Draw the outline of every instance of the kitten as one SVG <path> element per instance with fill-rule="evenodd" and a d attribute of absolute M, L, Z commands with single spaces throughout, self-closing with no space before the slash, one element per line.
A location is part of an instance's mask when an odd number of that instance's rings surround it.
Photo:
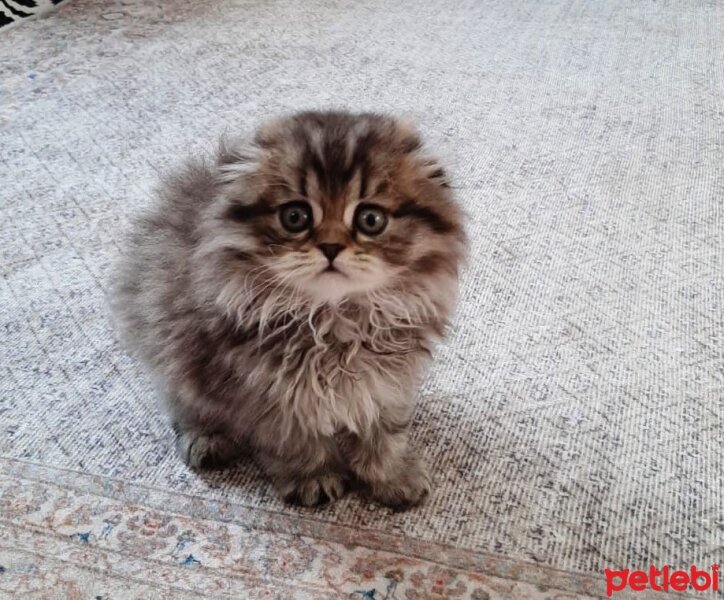
<path fill-rule="evenodd" d="M 400 508 L 417 504 L 430 492 L 431 482 L 426 467 L 409 446 L 407 436 L 415 392 L 435 338 L 441 336 L 455 300 L 459 267 L 466 243 L 460 215 L 440 165 L 424 154 L 416 131 L 392 118 L 373 114 L 306 112 L 266 124 L 250 142 L 223 142 L 214 163 L 192 162 L 162 187 L 159 203 L 138 223 L 121 266 L 114 295 L 115 313 L 125 338 L 160 380 L 177 435 L 179 453 L 189 466 L 199 468 L 223 465 L 237 457 L 243 448 L 251 448 L 286 500 L 309 506 L 340 498 L 349 482 L 362 483 L 377 501 Z"/>

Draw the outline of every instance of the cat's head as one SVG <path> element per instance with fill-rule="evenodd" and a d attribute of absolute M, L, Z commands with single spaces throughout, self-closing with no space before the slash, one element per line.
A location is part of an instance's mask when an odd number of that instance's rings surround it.
<path fill-rule="evenodd" d="M 317 304 L 337 304 L 345 300 L 360 301 L 379 292 L 445 285 L 455 281 L 465 242 L 460 212 L 454 201 L 443 169 L 424 152 L 418 135 L 411 127 L 392 118 L 371 114 L 325 113 L 307 112 L 269 123 L 260 129 L 250 144 L 227 143 L 221 146 L 217 167 L 223 192 L 217 220 L 223 222 L 223 242 L 241 268 L 262 284 L 257 289 L 284 288 Z"/>

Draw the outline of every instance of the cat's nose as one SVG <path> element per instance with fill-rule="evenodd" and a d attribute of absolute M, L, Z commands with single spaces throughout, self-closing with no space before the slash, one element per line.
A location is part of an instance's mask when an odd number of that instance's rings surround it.
<path fill-rule="evenodd" d="M 324 255 L 329 261 L 331 263 L 336 257 L 344 248 L 344 245 L 340 244 L 332 243 L 319 243 L 318 247 Z"/>

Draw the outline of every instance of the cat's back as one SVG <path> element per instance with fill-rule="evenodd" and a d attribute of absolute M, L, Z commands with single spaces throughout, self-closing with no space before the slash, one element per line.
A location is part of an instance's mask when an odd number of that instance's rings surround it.
<path fill-rule="evenodd" d="M 215 172 L 203 161 L 188 162 L 183 168 L 163 181 L 152 203 L 136 217 L 111 282 L 112 308 L 117 325 L 126 345 L 146 355 L 156 353 L 156 343 L 167 338 L 193 308 L 190 303 L 189 284 L 190 257 L 199 237 L 199 228 L 205 207 L 211 202 L 215 193 Z"/>
<path fill-rule="evenodd" d="M 165 250 L 189 250 L 198 242 L 198 230 L 203 210 L 213 199 L 216 189 L 215 172 L 202 160 L 188 162 L 179 170 L 164 179 L 151 206 L 138 217 L 131 243 L 131 251 L 135 247 L 154 249 L 160 245 L 171 243 L 172 247 Z"/>

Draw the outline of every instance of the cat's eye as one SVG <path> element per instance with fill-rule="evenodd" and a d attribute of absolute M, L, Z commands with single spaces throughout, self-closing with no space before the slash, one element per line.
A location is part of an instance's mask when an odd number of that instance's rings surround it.
<path fill-rule="evenodd" d="M 373 205 L 361 205 L 357 210 L 355 217 L 355 227 L 362 233 L 369 236 L 378 235 L 387 227 L 388 219 L 386 212 L 380 207 Z"/>
<path fill-rule="evenodd" d="M 312 223 L 312 210 L 309 204 L 303 201 L 294 201 L 285 204 L 279 208 L 279 218 L 282 225 L 285 229 L 291 233 L 298 233 L 311 227 Z"/>

